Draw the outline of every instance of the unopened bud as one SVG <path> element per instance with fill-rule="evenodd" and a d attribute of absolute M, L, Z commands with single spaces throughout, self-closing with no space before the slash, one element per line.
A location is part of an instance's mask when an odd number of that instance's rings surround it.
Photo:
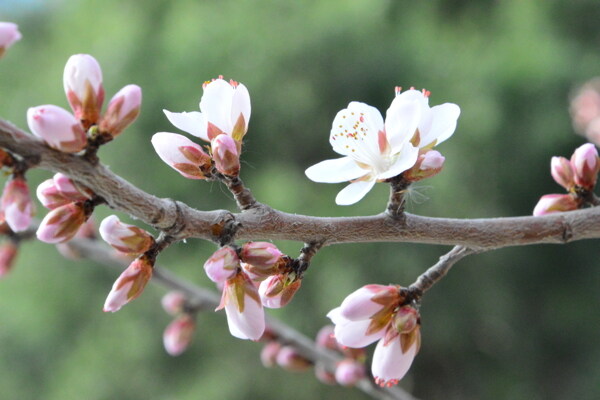
<path fill-rule="evenodd" d="M 75 236 L 79 229 L 86 221 L 89 215 L 86 212 L 83 203 L 69 203 L 52 210 L 46 215 L 40 224 L 36 233 L 38 239 L 44 242 L 53 244 L 67 241 L 71 239 Z"/>
<path fill-rule="evenodd" d="M 18 252 L 18 248 L 17 244 L 10 240 L 5 242 L 0 245 L 0 278 L 4 277 L 5 275 L 9 273 L 13 265 Z"/>
<path fill-rule="evenodd" d="M 409 181 L 414 182 L 437 175 L 442 170 L 445 159 L 438 151 L 430 150 L 423 154 L 420 154 L 415 165 L 404 173 L 404 177 Z"/>
<path fill-rule="evenodd" d="M 333 350 L 338 350 L 338 344 L 335 339 L 334 332 L 334 325 L 327 325 L 322 327 L 317 334 L 315 342 L 318 347 L 325 348 Z"/>
<path fill-rule="evenodd" d="M 213 282 L 224 282 L 228 279 L 233 277 L 237 272 L 240 265 L 240 261 L 235 250 L 228 246 L 225 246 L 216 251 L 204 264 L 204 268 L 207 275 Z"/>
<path fill-rule="evenodd" d="M 11 47 L 14 43 L 22 38 L 17 25 L 13 23 L 9 22 L 0 22 L 0 58 L 5 54 L 6 50 Z"/>
<path fill-rule="evenodd" d="M 82 126 L 74 116 L 62 108 L 54 105 L 43 105 L 41 106 L 29 108 L 27 112 L 27 119 L 28 125 L 32 133 L 45 141 L 50 147 L 63 152 L 72 153 L 76 153 L 84 149 L 87 143 L 86 134 Z"/>
<path fill-rule="evenodd" d="M 102 221 L 99 228 L 99 233 L 104 240 L 118 251 L 129 254 L 141 254 L 147 251 L 154 245 L 155 241 L 153 237 L 147 232 L 139 227 L 127 224 L 121 222 L 117 216 L 111 215 Z"/>
<path fill-rule="evenodd" d="M 277 274 L 269 277 L 261 283 L 258 290 L 263 306 L 270 308 L 281 308 L 288 304 L 300 287 L 302 280 L 297 278 L 291 274 Z"/>
<path fill-rule="evenodd" d="M 268 341 L 263 347 L 260 354 L 260 358 L 262 363 L 266 368 L 270 368 L 275 365 L 277 360 L 277 356 L 282 346 L 279 342 L 273 341 Z"/>
<path fill-rule="evenodd" d="M 142 96 L 142 92 L 140 87 L 136 85 L 130 84 L 121 89 L 109 102 L 108 107 L 101 120 L 99 128 L 101 132 L 109 133 L 113 138 L 117 136 L 136 119 L 140 112 Z"/>
<path fill-rule="evenodd" d="M 554 180 L 560 185 L 566 189 L 570 191 L 575 185 L 573 168 L 570 161 L 563 157 L 552 157 L 551 162 L 551 174 Z"/>
<path fill-rule="evenodd" d="M 114 283 L 112 289 L 107 298 L 104 305 L 103 311 L 108 312 L 115 312 L 132 300 L 138 297 L 143 291 L 146 285 L 152 276 L 153 270 L 153 262 L 146 256 L 141 256 L 134 260 L 123 272 Z"/>
<path fill-rule="evenodd" d="M 151 141 L 156 152 L 163 161 L 177 171 L 183 176 L 190 179 L 204 179 L 210 172 L 212 165 L 211 158 L 201 147 L 184 136 L 177 134 L 166 132 L 160 132 L 154 134 Z"/>
<path fill-rule="evenodd" d="M 185 314 L 178 317 L 169 324 L 166 328 L 163 335 L 163 341 L 165 349 L 170 356 L 176 356 L 182 354 L 188 347 L 192 340 L 196 325 L 194 318 L 187 314 Z"/>
<path fill-rule="evenodd" d="M 596 147 L 590 143 L 586 143 L 575 150 L 572 156 L 571 161 L 574 172 L 574 180 L 576 184 L 587 190 L 592 190 L 596 183 L 598 173 L 600 170 L 600 161 Z"/>
<path fill-rule="evenodd" d="M 404 306 L 400 307 L 393 319 L 393 323 L 398 333 L 403 334 L 413 331 L 418 324 L 419 316 L 418 311 L 414 308 L 410 306 Z"/>
<path fill-rule="evenodd" d="M 540 216 L 545 215 L 550 213 L 571 211 L 578 209 L 578 203 L 571 195 L 565 194 L 551 194 L 542 196 L 535 207 L 533 211 L 533 216 Z"/>
<path fill-rule="evenodd" d="M 89 189 L 77 183 L 67 176 L 61 173 L 54 174 L 53 180 L 54 184 L 60 193 L 67 198 L 74 202 L 82 202 L 92 198 L 93 192 Z"/>
<path fill-rule="evenodd" d="M 69 242 L 55 244 L 58 251 L 63 257 L 74 260 L 78 260 L 84 257 L 81 251 Z M 88 240 L 96 238 L 96 230 L 94 220 L 90 217 L 79 229 L 74 237 Z"/>
<path fill-rule="evenodd" d="M 233 176 L 237 176 L 239 173 L 240 167 L 238 146 L 235 140 L 226 134 L 220 134 L 211 141 L 212 154 L 216 169 L 224 175 Z"/>
<path fill-rule="evenodd" d="M 15 176 L 6 183 L 0 202 L 0 206 L 4 215 L 4 219 L 13 232 L 18 232 L 26 230 L 30 225 L 35 208 L 30 196 L 28 185 L 24 178 L 19 176 Z"/>
<path fill-rule="evenodd" d="M 288 371 L 295 372 L 305 371 L 307 369 L 311 366 L 311 362 L 298 353 L 294 347 L 290 346 L 283 346 L 278 353 L 276 359 L 277 364 L 282 368 Z"/>
<path fill-rule="evenodd" d="M 184 294 L 178 291 L 171 291 L 164 295 L 161 300 L 161 304 L 163 308 L 168 314 L 172 315 L 176 315 L 182 313 L 186 302 L 186 298 Z"/>
<path fill-rule="evenodd" d="M 81 121 L 85 129 L 87 129 L 98 122 L 104 98 L 104 90 L 102 84 L 102 72 L 100 66 L 95 58 L 90 55 L 84 54 L 78 54 L 70 57 L 65 66 L 63 78 L 64 88 L 68 101 L 77 119 Z"/>
<path fill-rule="evenodd" d="M 361 363 L 352 359 L 345 359 L 337 365 L 335 373 L 335 378 L 338 384 L 345 386 L 353 386 L 366 376 L 365 366 Z"/>
<path fill-rule="evenodd" d="M 267 242 L 248 242 L 243 245 L 240 256 L 243 261 L 255 267 L 263 269 L 267 269 L 272 267 L 278 263 L 283 254 L 274 244 Z"/>

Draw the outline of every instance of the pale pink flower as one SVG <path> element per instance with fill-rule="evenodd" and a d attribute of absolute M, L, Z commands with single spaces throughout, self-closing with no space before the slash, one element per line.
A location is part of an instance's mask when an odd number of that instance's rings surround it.
<path fill-rule="evenodd" d="M 240 267 L 240 261 L 236 252 L 234 249 L 228 246 L 224 246 L 216 251 L 204 264 L 204 268 L 207 275 L 213 282 L 224 282 L 236 275 Z"/>
<path fill-rule="evenodd" d="M 573 189 L 575 185 L 573 168 L 571 162 L 567 159 L 563 157 L 552 157 L 551 162 L 551 174 L 554 180 L 560 185 L 569 191 Z"/>
<path fill-rule="evenodd" d="M 230 333 L 234 336 L 241 339 L 248 339 L 256 341 L 261 338 L 265 330 L 265 321 L 264 310 L 257 289 L 244 272 L 239 271 L 236 275 L 225 282 L 221 303 L 217 310 L 225 308 Z"/>
<path fill-rule="evenodd" d="M 154 263 L 146 256 L 141 256 L 134 260 L 123 272 L 114 283 L 112 289 L 107 297 L 104 306 L 103 311 L 108 312 L 116 312 L 129 302 L 139 296 L 143 291 L 146 285 L 152 277 Z"/>
<path fill-rule="evenodd" d="M 183 176 L 190 179 L 204 179 L 210 172 L 212 164 L 210 157 L 201 147 L 184 136 L 172 133 L 164 132 L 159 132 L 154 134 L 151 140 L 155 150 L 161 159 L 167 164 L 177 171 Z"/>
<path fill-rule="evenodd" d="M 396 88 L 396 97 L 392 103 L 392 107 L 396 103 L 406 103 L 410 104 L 414 102 L 419 103 L 420 112 L 420 116 L 418 124 L 418 137 L 415 144 L 420 148 L 431 148 L 441 143 L 449 138 L 455 131 L 457 124 L 457 120 L 460 114 L 460 109 L 456 104 L 450 103 L 446 103 L 432 107 L 428 106 L 430 92 L 426 90 L 419 91 L 412 89 L 402 92 L 400 88 Z"/>
<path fill-rule="evenodd" d="M 296 278 L 295 274 L 275 274 L 277 275 L 272 275 L 261 282 L 258 290 L 263 306 L 269 308 L 280 308 L 288 304 L 299 289 L 301 285 L 302 280 Z"/>
<path fill-rule="evenodd" d="M 200 101 L 200 112 L 195 111 L 191 112 L 173 113 L 167 110 L 163 110 L 170 122 L 176 127 L 192 135 L 209 142 L 221 134 L 225 134 L 234 139 L 237 143 L 241 143 L 243 137 L 247 131 L 251 112 L 250 99 L 247 88 L 243 84 L 232 81 L 227 82 L 220 77 L 203 85 L 204 92 Z"/>
<path fill-rule="evenodd" d="M 124 87 L 112 97 L 109 103 L 106 111 L 102 117 L 99 126 L 100 132 L 105 132 L 110 134 L 113 138 L 117 136 L 134 121 L 140 113 L 142 97 L 141 87 L 131 84 Z"/>
<path fill-rule="evenodd" d="M 418 349 L 420 341 L 420 329 L 418 312 L 412 307 L 404 304 L 405 298 L 401 295 L 397 286 L 368 285 L 354 292 L 343 301 L 341 306 L 330 311 L 328 315 L 335 325 L 335 338 L 339 344 L 353 348 L 361 348 L 379 340 L 373 361 L 372 370 L 376 383 L 389 386 L 397 384 L 407 371 Z M 393 364 L 393 360 L 397 360 L 397 364 Z"/>
<path fill-rule="evenodd" d="M 45 141 L 50 147 L 63 152 L 76 153 L 84 149 L 87 143 L 86 134 L 81 124 L 72 114 L 60 107 L 53 105 L 43 105 L 41 106 L 29 108 L 27 112 L 27 119 L 28 125 L 32 133 Z"/>
<path fill-rule="evenodd" d="M 588 190 L 592 190 L 596 183 L 598 173 L 600 170 L 600 161 L 596 147 L 590 143 L 586 143 L 575 150 L 571 158 L 571 163 L 574 173 L 574 180 L 576 184 Z"/>
<path fill-rule="evenodd" d="M 35 211 L 35 207 L 32 201 L 27 183 L 23 177 L 15 176 L 6 183 L 0 202 L 0 206 L 6 222 L 14 232 L 20 232 L 25 230 L 30 226 L 32 217 Z"/>
<path fill-rule="evenodd" d="M 81 121 L 85 129 L 98 122 L 104 98 L 104 90 L 102 84 L 102 72 L 100 66 L 95 58 L 90 55 L 84 54 L 77 54 L 70 57 L 65 66 L 63 77 L 64 90 L 76 118 Z"/>
<path fill-rule="evenodd" d="M 121 222 L 117 216 L 112 215 L 105 218 L 101 223 L 99 229 L 99 233 L 104 240 L 118 251 L 129 254 L 141 254 L 147 251 L 154 245 L 155 241 L 153 237 L 147 232 L 139 227 L 127 224 Z"/>
<path fill-rule="evenodd" d="M 176 291 L 170 291 L 162 297 L 161 302 L 162 307 L 168 314 L 172 315 L 176 315 L 183 312 L 186 301 L 186 296 L 182 292 Z"/>
<path fill-rule="evenodd" d="M 8 274 L 11 270 L 15 260 L 18 253 L 18 245 L 14 242 L 12 240 L 8 240 L 0 245 L 0 278 L 2 278 Z"/>
<path fill-rule="evenodd" d="M 188 314 L 183 314 L 172 321 L 166 328 L 163 335 L 163 341 L 164 347 L 168 354 L 172 356 L 176 356 L 182 354 L 188 347 L 191 342 L 196 327 L 195 318 Z"/>
<path fill-rule="evenodd" d="M 54 244 L 64 242 L 70 240 L 75 236 L 79 229 L 86 221 L 89 216 L 89 210 L 88 212 L 82 203 L 78 202 L 76 203 L 69 203 L 56 208 L 52 210 L 45 216 L 37 230 L 36 234 L 38 239 L 44 242 Z"/>
<path fill-rule="evenodd" d="M 414 165 L 418 157 L 419 149 L 410 143 L 419 123 L 421 108 L 417 101 L 410 102 L 394 102 L 388 110 L 385 122 L 378 110 L 364 103 L 351 102 L 346 109 L 339 112 L 334 119 L 330 135 L 330 140 L 333 150 L 345 157 L 323 161 L 309 168 L 305 172 L 308 178 L 316 182 L 331 183 L 350 181 L 349 185 L 337 194 L 336 203 L 340 205 L 354 204 L 365 196 L 377 182 L 397 176 Z"/>
<path fill-rule="evenodd" d="M 541 197 L 535 207 L 533 211 L 533 216 L 540 216 L 552 213 L 561 212 L 572 211 L 578 209 L 579 205 L 577 201 L 574 197 L 568 194 L 549 194 Z"/>
<path fill-rule="evenodd" d="M 353 359 L 345 359 L 337 364 L 335 372 L 335 379 L 338 384 L 349 387 L 353 386 L 366 376 L 365 366 L 364 364 Z"/>
<path fill-rule="evenodd" d="M 225 134 L 221 134 L 214 138 L 211 142 L 212 156 L 215 164 L 215 168 L 224 175 L 232 176 L 236 176 L 239 174 L 240 166 L 240 156 L 237 143 L 233 138 Z"/>
<path fill-rule="evenodd" d="M 14 43 L 22 38 L 17 25 L 13 23 L 9 22 L 0 22 L 0 58 L 5 54 L 6 50 L 11 47 Z"/>

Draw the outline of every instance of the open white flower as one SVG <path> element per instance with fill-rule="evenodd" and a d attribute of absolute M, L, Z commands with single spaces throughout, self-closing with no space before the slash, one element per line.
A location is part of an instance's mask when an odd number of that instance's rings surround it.
<path fill-rule="evenodd" d="M 420 108 L 420 119 L 418 125 L 419 138 L 416 143 L 419 148 L 431 148 L 449 138 L 455 131 L 457 124 L 457 120 L 460 114 L 460 109 L 458 105 L 451 103 L 446 103 L 432 107 L 428 104 L 430 92 L 425 90 L 421 91 L 413 89 L 401 92 L 401 88 L 396 88 L 397 95 L 392 104 L 393 107 L 396 103 L 418 103 Z"/>
<path fill-rule="evenodd" d="M 219 78 L 207 83 L 203 86 L 204 90 L 199 106 L 201 111 L 174 113 L 167 110 L 163 110 L 170 122 L 178 128 L 192 135 L 209 142 L 220 134 L 225 134 L 233 138 L 239 144 L 247 131 L 251 112 L 250 98 L 247 88 L 242 84 L 232 80 L 228 82 L 219 77 Z"/>
<path fill-rule="evenodd" d="M 355 203 L 364 197 L 377 181 L 382 181 L 398 175 L 414 165 L 418 156 L 419 148 L 412 145 L 411 142 L 420 121 L 422 106 L 419 99 L 402 99 L 402 101 L 394 101 L 387 111 L 385 123 L 378 109 L 359 102 L 351 102 L 346 109 L 341 110 L 335 117 L 330 134 L 330 142 L 334 151 L 345 156 L 337 159 L 325 160 L 309 168 L 305 172 L 308 178 L 316 182 L 333 183 L 348 181 L 353 182 L 337 194 L 336 203 L 340 205 L 349 205 Z"/>

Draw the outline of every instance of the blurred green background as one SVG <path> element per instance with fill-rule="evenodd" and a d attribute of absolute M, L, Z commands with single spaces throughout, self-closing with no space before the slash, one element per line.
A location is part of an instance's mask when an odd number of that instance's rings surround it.
<path fill-rule="evenodd" d="M 149 141 L 156 131 L 175 131 L 160 110 L 197 110 L 202 82 L 220 74 L 244 83 L 250 89 L 253 111 L 244 149 L 242 177 L 259 200 L 284 211 L 322 216 L 349 216 L 378 213 L 385 207 L 388 188 L 380 184 L 360 203 L 346 208 L 334 205 L 334 196 L 344 185 L 315 184 L 304 177 L 303 169 L 334 154 L 327 141 L 334 114 L 355 99 L 387 110 L 396 85 L 430 89 L 430 103 L 456 102 L 463 109 L 455 136 L 438 148 L 447 158 L 443 173 L 421 184 L 408 207 L 411 212 L 432 216 L 469 218 L 529 215 L 540 195 L 562 190 L 549 177 L 550 156 L 568 156 L 585 141 L 572 133 L 567 104 L 573 88 L 600 72 L 600 6 L 597 1 L 465 0 L 396 1 L 372 0 L 231 1 L 159 0 L 0 1 L 0 19 L 18 23 L 24 37 L 0 63 L 0 115 L 25 128 L 27 107 L 50 103 L 68 107 L 62 89 L 62 69 L 73 53 L 92 53 L 102 65 L 107 99 L 125 84 L 136 83 L 144 89 L 142 116 L 128 131 L 101 151 L 101 158 L 114 172 L 156 196 L 176 198 L 200 209 L 235 208 L 230 196 L 219 184 L 185 180 L 158 159 Z M 23 247 L 14 271 L 0 283 L 0 389 L 2 399 L 311 399 L 344 396 L 347 400 L 366 398 L 360 391 L 320 384 L 310 372 L 294 374 L 277 369 L 263 369 L 259 360 L 260 345 L 230 337 L 222 313 L 201 313 L 194 342 L 187 354 L 172 359 L 162 349 L 162 331 L 170 320 L 158 303 L 164 291 L 154 286 L 117 314 L 102 314 L 102 304 L 118 272 L 60 258 L 52 246 L 30 242 Z M 597 243 L 588 241 L 562 246 L 534 246 L 502 250 L 465 259 L 422 300 L 423 346 L 402 386 L 422 399 L 600 399 L 600 276 Z M 354 289 L 369 283 L 409 284 L 450 247 L 384 243 L 333 246 L 318 253 L 294 302 L 273 314 L 312 337 L 327 320 L 324 315 Z M 196 283 L 211 287 L 201 267 L 215 247 L 210 243 L 192 240 L 172 246 L 158 261 Z M 32 171 L 29 178 L 34 184 L 50 176 L 46 171 Z M 301 243 L 281 242 L 281 247 L 295 256 Z M 111 212 L 105 208 L 97 209 L 97 221 Z"/>

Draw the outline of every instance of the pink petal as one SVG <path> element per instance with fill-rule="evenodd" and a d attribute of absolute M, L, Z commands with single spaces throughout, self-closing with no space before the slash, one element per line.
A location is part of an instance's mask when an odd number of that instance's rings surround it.
<path fill-rule="evenodd" d="M 372 374 L 380 384 L 385 385 L 386 383 L 393 384 L 402 379 L 409 369 L 418 350 L 416 342 L 410 347 L 406 353 L 402 352 L 400 341 L 400 337 L 389 342 L 387 346 L 383 344 L 385 340 L 380 340 L 377 345 L 373 355 L 372 368 Z"/>

